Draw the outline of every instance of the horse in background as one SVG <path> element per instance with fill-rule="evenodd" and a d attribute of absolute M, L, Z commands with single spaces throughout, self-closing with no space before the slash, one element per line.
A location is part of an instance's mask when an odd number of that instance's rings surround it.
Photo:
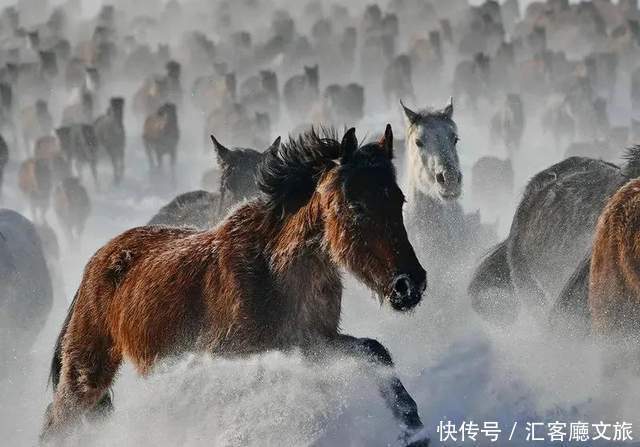
<path fill-rule="evenodd" d="M 243 200 L 253 199 L 258 193 L 258 187 L 256 183 L 256 174 L 260 165 L 268 153 L 276 153 L 280 145 L 279 136 L 266 151 L 262 152 L 247 148 L 226 148 L 211 134 L 212 141 L 217 155 L 217 160 L 222 172 L 220 178 L 219 193 L 202 190 L 190 191 L 179 195 L 157 212 L 146 225 L 189 226 L 204 230 L 212 227 L 222 220 L 227 210 Z"/>
<path fill-rule="evenodd" d="M 407 225 L 410 235 L 419 255 L 431 260 L 427 268 L 439 277 L 446 277 L 453 283 L 454 272 L 449 270 L 453 264 L 442 260 L 454 260 L 458 263 L 465 264 L 461 259 L 473 260 L 475 251 L 479 252 L 483 242 L 496 237 L 487 229 L 481 225 L 477 216 L 465 214 L 458 200 L 461 194 L 463 177 L 457 150 L 458 130 L 453 118 L 454 107 L 451 101 L 443 110 L 424 109 L 416 112 L 401 103 L 406 118 L 405 153 L 406 178 L 408 179 L 407 194 Z"/>
<path fill-rule="evenodd" d="M 46 322 L 53 304 L 53 288 L 42 245 L 34 224 L 23 216 L 12 210 L 2 209 L 0 214 L 0 353 L 7 368 L 14 359 L 18 360 L 29 351 Z"/>
<path fill-rule="evenodd" d="M 178 122 L 176 105 L 172 103 L 165 103 L 146 118 L 143 128 L 143 141 L 151 172 L 162 170 L 164 156 L 168 154 L 170 161 L 170 168 L 171 178 L 175 185 L 175 168 L 177 153 L 177 148 L 180 137 L 180 132 Z"/>
<path fill-rule="evenodd" d="M 590 253 L 596 223 L 608 199 L 629 179 L 640 176 L 640 149 L 632 148 L 626 153 L 626 163 L 620 166 L 600 160 L 581 157 L 572 157 L 555 164 L 535 175 L 526 186 L 523 196 L 515 212 L 509 234 L 505 240 L 496 246 L 477 268 L 468 288 L 468 292 L 475 310 L 486 319 L 503 324 L 513 322 L 523 305 L 536 316 L 551 314 L 555 322 L 556 314 L 566 312 L 585 315 L 586 298 L 585 294 L 588 278 L 589 260 L 584 257 Z"/>
<path fill-rule="evenodd" d="M 490 143 L 493 145 L 499 142 L 503 144 L 510 158 L 513 158 L 520 150 L 521 145 L 526 123 L 523 103 L 520 95 L 511 93 L 506 95 L 505 101 L 503 107 L 491 118 L 490 135 Z"/>
<path fill-rule="evenodd" d="M 397 184 L 393 164 L 393 133 L 388 125 L 381 141 L 359 146 L 353 127 L 338 142 L 330 131 L 321 136 L 312 131 L 286 144 L 274 153 L 269 151 L 256 176 L 261 196 L 239 208 L 215 229 L 205 231 L 154 226 L 134 228 L 112 239 L 90 259 L 57 342 L 51 370 L 55 398 L 47 410 L 42 439 L 64 434 L 83 415 L 110 406 L 108 390 L 123 359 L 129 359 L 143 376 L 149 374 L 160 358 L 186 351 L 207 352 L 225 356 L 298 348 L 312 356 L 322 355 L 328 347 L 366 360 L 377 366 L 393 367 L 390 353 L 377 341 L 340 334 L 339 328 L 342 291 L 341 268 L 347 269 L 397 312 L 406 312 L 418 306 L 426 287 L 426 273 L 418 261 L 405 231 L 402 212 L 404 197 Z M 429 439 L 419 438 L 423 426 L 414 401 L 395 374 L 385 374 L 378 383 L 382 395 L 402 429 L 402 445 L 427 446 Z"/>

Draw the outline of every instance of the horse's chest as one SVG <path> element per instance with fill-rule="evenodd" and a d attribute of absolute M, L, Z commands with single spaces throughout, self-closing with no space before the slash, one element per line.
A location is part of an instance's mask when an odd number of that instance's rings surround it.
<path fill-rule="evenodd" d="M 318 337 L 329 337 L 337 334 L 340 318 L 342 285 L 336 272 L 323 272 L 307 266 L 304 271 L 295 271 L 279 282 L 279 292 L 281 296 L 281 305 L 279 323 L 278 337 L 281 343 L 299 345 L 311 342 Z M 311 268 L 311 274 L 307 274 L 306 268 Z"/>

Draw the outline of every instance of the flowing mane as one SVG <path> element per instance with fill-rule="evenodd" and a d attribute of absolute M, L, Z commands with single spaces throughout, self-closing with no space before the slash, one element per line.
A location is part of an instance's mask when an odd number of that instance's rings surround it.
<path fill-rule="evenodd" d="M 311 197 L 323 173 L 338 166 L 338 161 L 344 161 L 341 143 L 337 138 L 337 133 L 334 128 L 324 127 L 318 130 L 313 128 L 296 138 L 290 138 L 289 142 L 283 144 L 278 151 L 272 152 L 266 156 L 258 170 L 257 183 L 269 210 L 282 217 L 295 211 L 306 204 Z M 386 156 L 379 150 L 377 144 L 365 144 L 358 147 L 349 157 L 350 163 L 340 163 L 340 169 L 346 174 L 362 169 L 378 169 L 391 175 L 390 179 L 395 182 L 395 170 L 391 161 L 393 153 Z M 381 172 L 377 175 L 385 175 Z"/>
<path fill-rule="evenodd" d="M 256 177 L 257 184 L 269 209 L 273 212 L 282 216 L 293 212 L 305 204 L 313 193 L 322 173 L 336 165 L 334 161 L 340 157 L 341 148 L 336 131 L 332 128 L 322 128 L 318 131 L 313 128 L 296 138 L 292 137 L 277 150 L 267 155 L 260 165 Z"/>

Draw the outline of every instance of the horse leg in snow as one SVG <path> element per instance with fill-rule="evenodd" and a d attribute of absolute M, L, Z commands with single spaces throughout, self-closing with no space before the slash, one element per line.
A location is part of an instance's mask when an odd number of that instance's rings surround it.
<path fill-rule="evenodd" d="M 124 157 L 123 155 L 119 155 L 117 159 L 117 184 L 119 184 L 122 182 L 124 174 Z"/>
<path fill-rule="evenodd" d="M 170 165 L 172 182 L 175 187 L 176 181 L 176 165 L 175 167 L 176 161 L 176 154 L 175 149 L 174 151 L 170 151 L 169 156 L 170 154 Z"/>
<path fill-rule="evenodd" d="M 512 241 L 509 247 L 508 256 L 508 260 L 511 273 L 512 282 L 516 296 L 521 296 L 522 302 L 527 304 L 532 308 L 542 309 L 546 302 L 545 294 L 538 283 L 533 276 L 528 264 L 526 257 L 523 252 L 518 241 Z"/>
<path fill-rule="evenodd" d="M 161 172 L 163 167 L 163 162 L 164 154 L 160 152 L 161 151 L 157 148 L 155 149 L 156 163 L 157 170 Z"/>
<path fill-rule="evenodd" d="M 120 184 L 123 176 L 124 166 L 124 161 L 121 156 L 117 155 L 112 155 L 111 160 L 113 168 L 113 173 L 114 183 L 116 186 Z"/>
<path fill-rule="evenodd" d="M 83 324 L 83 331 L 75 331 L 67 332 L 65 344 L 72 348 L 63 350 L 64 363 L 61 372 L 60 381 L 55 390 L 53 402 L 46 411 L 44 427 L 41 438 L 45 440 L 67 431 L 81 416 L 97 417 L 111 409 L 111 399 L 109 395 L 109 388 L 123 357 L 111 346 L 111 341 L 100 335 L 88 333 L 92 331 L 91 327 Z M 80 337 L 82 340 L 73 340 Z"/>
<path fill-rule="evenodd" d="M 94 181 L 94 183 L 96 190 L 99 190 L 98 174 L 97 169 L 97 161 L 93 160 L 89 162 L 90 166 L 90 167 Z"/>
<path fill-rule="evenodd" d="M 565 285 L 554 305 L 549 315 L 549 324 L 551 329 L 565 336 L 569 336 L 583 338 L 588 336 L 591 331 L 591 316 L 588 304 L 589 288 L 589 277 L 591 261 L 591 253 L 589 252 L 583 259 Z"/>
<path fill-rule="evenodd" d="M 35 198 L 34 197 L 30 197 L 29 202 L 30 209 L 30 213 L 35 223 L 38 219 L 37 209 L 37 206 L 35 202 Z"/>
<path fill-rule="evenodd" d="M 428 445 L 428 439 L 424 439 L 413 442 L 410 438 L 424 427 L 418 413 L 417 404 L 407 391 L 398 377 L 394 374 L 389 374 L 380 379 L 378 386 L 381 394 L 396 419 L 401 425 L 403 429 L 402 440 L 407 445 L 415 447 Z M 367 338 L 358 338 L 346 335 L 339 335 L 337 342 L 338 349 L 347 354 L 362 358 L 376 365 L 393 368 L 394 366 L 391 356 L 387 349 L 376 340 Z"/>
<path fill-rule="evenodd" d="M 75 161 L 75 167 L 77 175 L 80 180 L 82 180 L 83 176 L 83 170 L 84 168 L 83 163 L 80 159 L 76 158 Z"/>
<path fill-rule="evenodd" d="M 145 144 L 145 150 L 147 157 L 150 171 L 153 171 L 155 166 L 153 149 L 147 144 Z"/>

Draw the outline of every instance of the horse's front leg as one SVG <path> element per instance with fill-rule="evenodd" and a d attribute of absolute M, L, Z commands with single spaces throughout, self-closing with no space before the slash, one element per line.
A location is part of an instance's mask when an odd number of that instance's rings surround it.
<path fill-rule="evenodd" d="M 405 446 L 418 447 L 426 447 L 429 443 L 429 439 L 423 431 L 423 424 L 418 413 L 417 405 L 395 373 L 385 375 L 379 379 L 378 387 L 383 398 L 402 428 L 402 433 L 400 437 L 400 444 Z M 352 336 L 340 334 L 335 342 L 338 349 L 348 355 L 354 355 L 376 365 L 392 369 L 394 365 L 389 351 L 377 340 L 366 338 L 357 338 Z"/>

